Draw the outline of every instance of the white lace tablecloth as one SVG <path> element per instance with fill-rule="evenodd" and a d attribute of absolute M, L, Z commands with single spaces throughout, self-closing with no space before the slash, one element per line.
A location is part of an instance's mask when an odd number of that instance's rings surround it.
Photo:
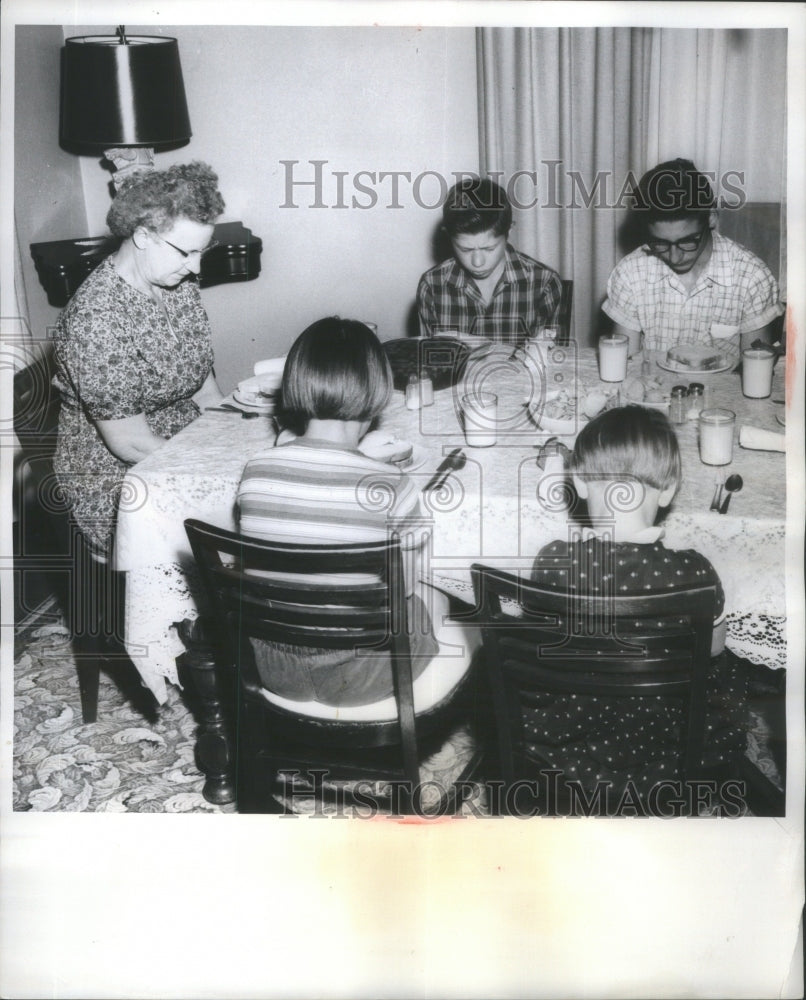
<path fill-rule="evenodd" d="M 424 510 L 433 521 L 433 549 L 428 573 L 437 585 L 472 600 L 469 567 L 476 560 L 512 570 L 527 569 L 541 545 L 569 533 L 569 521 L 563 501 L 567 495 L 560 477 L 546 478 L 535 462 L 536 447 L 550 436 L 532 426 L 522 405 L 525 397 L 580 380 L 587 388 L 599 384 L 594 352 L 585 349 L 577 354 L 572 346 L 557 354 L 546 353 L 544 379 L 498 352 L 473 363 L 468 374 L 474 385 L 498 392 L 501 428 L 495 448 L 466 448 L 458 416 L 458 389 L 436 392 L 434 405 L 419 411 L 406 410 L 402 393 L 396 393 L 381 422 L 415 444 L 415 455 L 424 458 L 423 466 L 410 474 L 426 483 L 442 456 L 454 447 L 465 446 L 468 463 L 440 492 L 424 494 Z M 161 702 L 165 700 L 165 679 L 177 683 L 175 658 L 183 649 L 172 623 L 197 616 L 198 587 L 182 522 L 194 516 L 226 528 L 236 527 L 234 502 L 241 471 L 249 456 L 271 444 L 274 428 L 266 417 L 246 421 L 237 414 L 208 412 L 128 473 L 118 521 L 116 567 L 126 572 L 126 645 L 144 680 Z M 736 446 L 728 473 L 740 472 L 745 482 L 725 516 L 707 510 L 713 493 L 715 470 L 700 463 L 694 423 L 679 428 L 684 482 L 665 521 L 665 544 L 673 548 L 694 547 L 710 559 L 723 581 L 728 617 L 728 646 L 739 655 L 771 667 L 785 666 L 785 535 L 786 483 L 784 454 L 746 451 Z M 769 400 L 744 400 L 737 373 L 696 377 L 712 387 L 715 405 L 727 406 L 737 412 L 737 431 L 742 422 L 781 431 L 774 415 L 784 410 Z M 654 368 L 653 375 L 666 386 L 691 380 Z M 783 395 L 783 373 L 777 372 L 772 398 Z"/>

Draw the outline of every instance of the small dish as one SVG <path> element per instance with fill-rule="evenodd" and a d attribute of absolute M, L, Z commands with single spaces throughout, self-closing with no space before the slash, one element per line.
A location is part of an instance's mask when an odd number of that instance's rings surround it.
<path fill-rule="evenodd" d="M 785 413 L 776 413 L 775 416 L 778 423 L 782 426 L 786 427 L 786 417 Z"/>
<path fill-rule="evenodd" d="M 423 448 L 416 444 L 414 444 L 410 455 L 405 459 L 399 462 L 395 462 L 391 463 L 404 472 L 409 473 L 418 470 L 424 466 L 428 458 L 428 454 Z"/>
<path fill-rule="evenodd" d="M 573 416 L 566 418 L 552 417 L 544 412 L 545 405 L 559 399 L 562 395 L 569 396 L 566 390 L 550 390 L 545 394 L 545 399 L 537 403 L 526 403 L 530 417 L 539 429 L 558 435 L 575 435 L 587 421 L 586 417 L 579 412 L 579 402 L 577 398 L 577 411 Z"/>
<path fill-rule="evenodd" d="M 358 450 L 367 457 L 375 461 L 396 465 L 402 468 L 403 464 L 410 461 L 414 453 L 414 444 L 404 439 L 400 439 L 388 431 L 376 430 L 365 435 L 359 443 Z M 394 456 L 404 453 L 404 457 L 396 461 Z"/>

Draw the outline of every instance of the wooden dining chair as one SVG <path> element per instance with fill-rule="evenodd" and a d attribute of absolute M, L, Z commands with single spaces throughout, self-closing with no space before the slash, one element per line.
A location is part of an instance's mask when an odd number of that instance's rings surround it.
<path fill-rule="evenodd" d="M 556 315 L 556 323 L 558 330 L 556 341 L 557 345 L 567 345 L 571 337 L 571 325 L 573 298 L 573 280 L 567 279 L 561 279 L 562 290 L 561 296 Z"/>
<path fill-rule="evenodd" d="M 437 656 L 413 682 L 400 541 L 336 546 L 276 544 L 254 539 L 189 518 L 184 524 L 206 594 L 219 673 L 233 679 L 236 727 L 235 796 L 239 812 L 288 812 L 281 800 L 283 774 L 309 776 L 315 793 L 321 791 L 322 780 L 397 783 L 395 810 L 416 811 L 421 759 L 441 744 L 453 724 L 479 707 L 473 705 L 473 669 L 467 656 Z M 303 704 L 275 696 L 262 686 L 255 663 L 251 639 L 329 650 L 369 647 L 391 653 L 395 695 L 371 705 L 335 708 L 312 702 Z M 371 582 L 336 585 L 325 578 L 334 574 L 360 574 Z M 479 745 L 458 780 L 468 780 L 478 767 L 484 749 Z M 304 582 L 293 582 L 298 574 L 305 574 Z M 448 795 L 439 808 L 448 808 Z"/>
<path fill-rule="evenodd" d="M 633 696 L 677 696 L 684 700 L 686 724 L 679 751 L 677 774 L 668 775 L 684 782 L 702 775 L 707 676 L 716 599 L 714 586 L 676 590 L 633 597 L 569 597 L 568 593 L 549 590 L 510 574 L 476 563 L 472 568 L 477 620 L 481 623 L 486 666 L 493 699 L 501 780 L 505 790 L 550 768 L 574 770 L 573 747 L 562 748 L 560 762 L 542 760 L 528 725 L 529 710 L 544 703 L 547 696 L 561 695 L 615 698 Z M 569 789 L 560 780 L 558 804 L 567 806 Z M 629 638 L 620 638 L 618 622 L 630 621 Z M 612 732 L 612 741 L 617 748 L 620 733 Z"/>
<path fill-rule="evenodd" d="M 19 446 L 18 466 L 14 484 L 17 515 L 14 563 L 16 613 L 19 620 L 38 609 L 32 605 L 42 598 L 55 597 L 71 635 L 84 724 L 97 721 L 100 669 L 111 668 L 127 695 L 147 718 L 154 719 L 153 699 L 140 685 L 137 673 L 119 641 L 123 579 L 93 557 L 91 549 L 73 519 L 55 475 L 53 462 L 58 434 L 60 396 L 52 382 L 51 356 L 44 352 L 14 376 L 14 430 Z"/>

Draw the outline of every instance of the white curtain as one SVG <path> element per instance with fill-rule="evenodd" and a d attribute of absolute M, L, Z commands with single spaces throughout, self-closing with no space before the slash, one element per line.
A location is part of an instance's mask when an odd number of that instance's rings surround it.
<path fill-rule="evenodd" d="M 728 171 L 743 174 L 741 182 L 731 173 L 728 182 L 741 188 L 748 200 L 781 203 L 785 130 L 786 32 L 781 30 L 701 30 L 632 28 L 484 28 L 477 30 L 481 160 L 482 171 L 510 180 L 521 170 L 536 174 L 537 207 L 516 209 L 512 243 L 574 281 L 574 333 L 580 344 L 590 343 L 595 336 L 608 275 L 618 259 L 631 247 L 625 228 L 630 183 L 655 163 L 678 156 L 691 157 L 700 169 L 715 172 L 717 183 Z M 519 204 L 526 205 L 532 179 L 523 176 L 512 189 Z"/>

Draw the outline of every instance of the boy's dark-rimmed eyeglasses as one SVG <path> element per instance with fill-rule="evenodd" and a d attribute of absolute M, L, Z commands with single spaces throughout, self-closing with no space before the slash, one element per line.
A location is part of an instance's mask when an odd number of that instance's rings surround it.
<path fill-rule="evenodd" d="M 709 227 L 706 226 L 697 233 L 688 235 L 676 241 L 671 241 L 660 239 L 650 239 L 646 241 L 646 245 L 650 253 L 657 256 L 661 256 L 669 254 L 673 248 L 685 253 L 689 253 L 697 251 L 700 247 L 705 235 L 708 231 Z"/>

